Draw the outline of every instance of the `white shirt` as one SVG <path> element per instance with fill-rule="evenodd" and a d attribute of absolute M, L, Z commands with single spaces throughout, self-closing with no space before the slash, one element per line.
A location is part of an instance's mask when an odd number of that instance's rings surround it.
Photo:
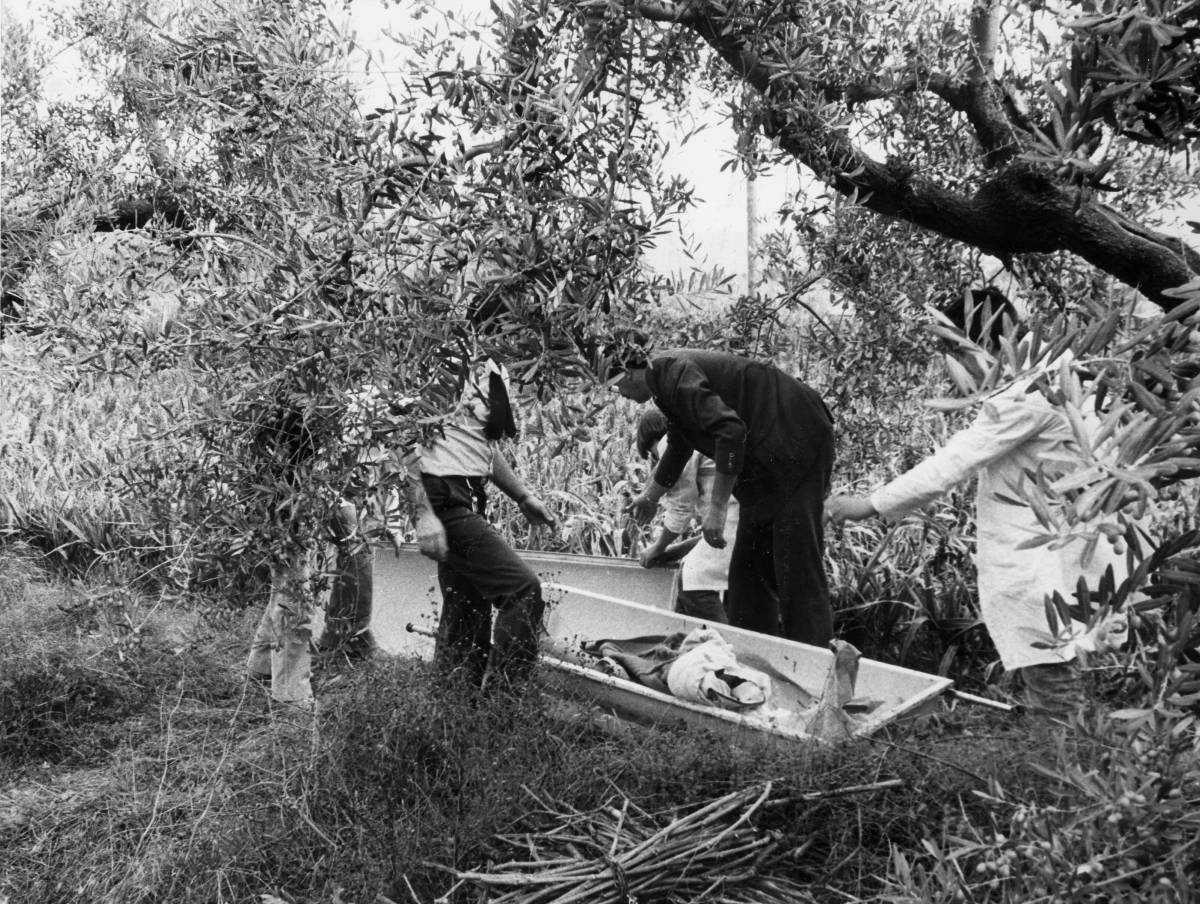
<path fill-rule="evenodd" d="M 417 448 L 415 465 L 423 475 L 484 477 L 491 476 L 496 445 L 485 436 L 485 425 L 489 411 L 489 382 L 492 372 L 500 375 L 507 391 L 509 386 L 507 370 L 489 358 L 475 364 L 470 370 L 462 393 L 451 419 L 443 428 L 443 435 Z"/>
<path fill-rule="evenodd" d="M 1056 590 L 1071 604 L 1081 574 L 1092 591 L 1111 563 L 1117 584 L 1127 575 L 1124 557 L 1102 538 L 1087 562 L 1083 561 L 1087 541 L 1079 537 L 1056 549 L 1056 542 L 1018 550 L 1019 543 L 1046 533 L 1029 505 L 1014 505 L 998 497 L 1020 498 L 1016 489 L 1026 470 L 1042 466 L 1049 472 L 1074 470 L 1079 464 L 1074 437 L 1065 415 L 1036 391 L 1026 392 L 1030 381 L 1020 381 L 985 401 L 974 422 L 923 462 L 870 495 L 870 502 L 883 517 L 895 518 L 925 505 L 978 472 L 976 508 L 978 584 L 981 614 L 1006 670 L 1073 659 L 1073 649 L 1040 649 L 1030 644 L 1050 640 L 1044 600 Z M 1094 433 L 1098 423 L 1094 416 L 1085 418 L 1085 425 Z"/>
<path fill-rule="evenodd" d="M 688 531 L 694 518 L 702 516 L 709 499 L 716 473 L 715 462 L 695 452 L 688 461 L 676 482 L 662 499 L 664 511 L 663 526 L 677 535 Z M 684 557 L 681 564 L 680 587 L 684 590 L 714 590 L 722 593 L 728 589 L 728 574 L 740 512 L 738 501 L 731 497 L 728 504 L 725 527 L 726 547 L 718 549 L 701 540 Z M 659 456 L 665 451 L 666 437 L 659 442 Z"/>

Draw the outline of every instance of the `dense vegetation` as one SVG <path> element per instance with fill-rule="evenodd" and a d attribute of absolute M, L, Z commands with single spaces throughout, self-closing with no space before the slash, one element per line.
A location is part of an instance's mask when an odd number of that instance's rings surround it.
<path fill-rule="evenodd" d="M 0 343 L 0 844 L 6 852 L 0 902 L 33 901 L 413 901 L 473 898 L 457 874 L 513 857 L 500 836 L 614 807 L 648 831 L 732 791 L 765 796 L 746 824 L 765 845 L 759 873 L 818 901 L 1190 901 L 1199 880 L 1200 525 L 1194 474 L 1199 445 L 1196 252 L 1153 222 L 1195 187 L 1184 150 L 1196 147 L 1196 3 L 1088 3 L 1059 30 L 1044 3 L 988 2 L 934 11 L 919 3 L 512 3 L 481 26 L 454 20 L 406 31 L 391 105 L 362 111 L 346 75 L 351 44 L 314 3 L 190 4 L 153 16 L 136 4 L 82 4 L 55 25 L 104 79 L 95 98 L 43 103 L 35 35 L 9 22 L 5 45 L 4 293 Z M 1093 710 L 1067 727 L 981 710 L 946 708 L 839 751 L 728 746 L 714 737 L 608 723 L 548 692 L 504 711 L 483 711 L 435 686 L 420 664 L 387 660 L 320 680 L 316 721 L 290 722 L 243 682 L 239 666 L 271 556 L 309 537 L 350 470 L 336 448 L 347 396 L 366 382 L 414 401 L 371 426 L 371 441 L 410 442 L 447 413 L 457 362 L 473 342 L 504 357 L 524 384 L 524 433 L 513 455 L 559 514 L 560 532 L 528 535 L 503 503 L 495 517 L 518 545 L 628 556 L 642 539 L 621 510 L 646 468 L 632 453 L 633 409 L 597 397 L 589 353 L 614 330 L 633 325 L 668 343 L 714 346 L 771 358 L 818 387 L 838 416 L 838 485 L 864 489 L 912 464 L 941 442 L 983 393 L 1067 349 L 1075 358 L 1044 389 L 1070 415 L 1095 405 L 1106 423 L 1113 454 L 1071 487 L 1032 482 L 1025 495 L 1045 513 L 1046 542 L 1081 531 L 1127 548 L 1133 578 L 1047 609 L 1091 619 L 1133 605 L 1145 618 L 1129 650 L 1088 662 Z M 861 524 L 829 538 L 840 633 L 874 657 L 948 675 L 971 691 L 1007 695 L 974 602 L 969 486 L 898 525 Z M 731 97 L 741 167 L 794 156 L 834 191 L 805 190 L 761 247 L 764 282 L 716 313 L 659 304 L 687 289 L 643 268 L 640 255 L 690 202 L 692 188 L 657 169 L 664 143 L 651 109 L 700 89 Z M 985 281 L 985 252 L 998 253 L 1020 286 L 1032 332 L 1008 341 L 981 382 L 934 355 L 935 337 L 962 344 L 928 310 Z M 1027 204 L 1052 214 L 1053 236 L 1020 229 Z M 812 317 L 809 291 L 820 279 L 839 307 Z M 401 11 L 434 18 L 436 4 L 415 3 Z M 481 27 L 490 52 L 469 58 Z"/>

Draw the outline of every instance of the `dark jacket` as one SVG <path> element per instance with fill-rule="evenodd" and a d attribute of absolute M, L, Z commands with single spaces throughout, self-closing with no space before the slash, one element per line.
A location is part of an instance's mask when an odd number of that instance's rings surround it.
<path fill-rule="evenodd" d="M 654 475 L 655 481 L 666 488 L 673 485 L 694 450 L 713 459 L 718 471 L 739 476 L 734 491 L 740 502 L 753 505 L 772 494 L 787 490 L 799 471 L 816 466 L 826 467 L 832 453 L 832 416 L 818 394 L 810 387 L 772 365 L 723 352 L 669 348 L 650 359 L 647 380 L 654 401 L 669 421 L 668 447 Z"/>

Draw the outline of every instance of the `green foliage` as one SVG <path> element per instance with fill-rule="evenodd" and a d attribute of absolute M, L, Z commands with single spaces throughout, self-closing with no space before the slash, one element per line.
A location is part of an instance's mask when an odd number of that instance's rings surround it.
<path fill-rule="evenodd" d="M 141 381 L 119 374 L 70 377 L 72 357 L 67 349 L 54 350 L 39 360 L 36 343 L 13 337 L 0 343 L 0 363 L 5 377 L 0 383 L 0 503 L 0 540 L 28 542 L 70 564 L 84 568 L 129 555 L 147 569 L 169 566 L 174 544 L 169 536 L 170 519 L 131 489 L 139 468 L 172 467 L 164 450 L 146 439 L 169 423 L 169 405 L 193 394 L 183 374 L 165 371 Z"/>
<path fill-rule="evenodd" d="M 1166 903 L 1189 901 L 1200 875 L 1194 850 L 1199 830 L 1195 806 L 1200 797 L 1200 767 L 1192 732 L 1172 730 L 1164 724 L 1152 731 L 1125 736 L 1120 728 L 1093 726 L 1095 747 L 1069 749 L 1060 741 L 1056 767 L 1036 767 L 1055 784 L 1037 797 L 1014 791 L 1009 781 L 995 781 L 984 796 L 988 811 L 954 819 L 941 836 L 927 839 L 921 852 L 894 850 L 886 901 L 1053 901 L 1076 902 L 1131 900 Z"/>

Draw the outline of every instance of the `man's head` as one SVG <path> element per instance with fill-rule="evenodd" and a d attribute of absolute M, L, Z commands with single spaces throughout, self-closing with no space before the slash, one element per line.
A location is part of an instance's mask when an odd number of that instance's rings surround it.
<path fill-rule="evenodd" d="M 636 446 L 638 454 L 643 458 L 651 457 L 655 455 L 656 446 L 668 431 L 668 423 L 666 418 L 659 409 L 653 407 L 644 411 L 638 422 L 636 437 Z"/>
<path fill-rule="evenodd" d="M 627 330 L 615 336 L 601 351 L 596 369 L 598 378 L 606 387 L 614 389 L 624 397 L 639 403 L 650 401 L 651 395 L 647 380 L 649 362 L 647 352 L 647 337 L 639 331 Z"/>
<path fill-rule="evenodd" d="M 979 289 L 967 289 L 952 298 L 940 308 L 941 313 L 970 340 L 989 352 L 996 352 L 1000 347 L 1000 341 L 1006 331 L 1011 332 L 1021 324 L 1021 318 L 1016 308 L 1000 290 L 992 286 Z"/>

